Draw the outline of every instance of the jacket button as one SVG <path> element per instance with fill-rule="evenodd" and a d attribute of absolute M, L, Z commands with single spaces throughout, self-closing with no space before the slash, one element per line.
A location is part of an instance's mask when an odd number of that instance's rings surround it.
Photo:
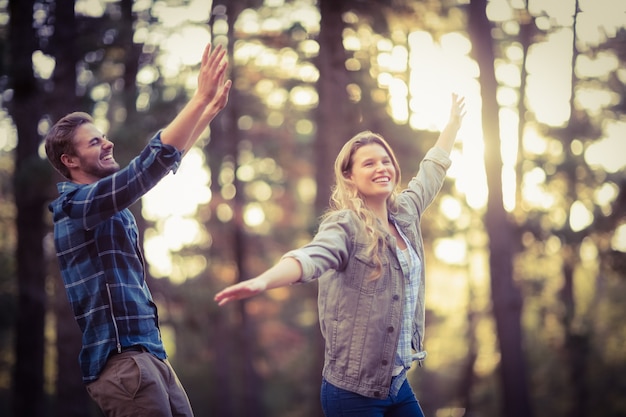
<path fill-rule="evenodd" d="M 380 397 L 381 395 L 381 393 L 377 391 L 373 393 L 375 397 Z"/>
<path fill-rule="evenodd" d="M 386 360 L 382 360 L 382 365 L 386 365 L 384 366 L 388 365 L 388 361 Z"/>
<path fill-rule="evenodd" d="M 400 295 L 395 295 L 391 298 L 395 301 L 398 301 L 400 297 L 398 296 Z"/>
<path fill-rule="evenodd" d="M 389 326 L 391 327 L 388 327 L 387 331 L 389 332 L 387 333 L 392 333 L 394 331 L 394 327 L 393 326 Z"/>

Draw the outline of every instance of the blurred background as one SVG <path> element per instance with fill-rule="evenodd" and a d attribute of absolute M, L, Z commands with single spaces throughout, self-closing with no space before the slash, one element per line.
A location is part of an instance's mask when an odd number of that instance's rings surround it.
<path fill-rule="evenodd" d="M 169 122 L 194 91 L 201 54 L 207 41 L 228 47 L 233 88 L 228 105 L 186 157 L 178 173 L 167 177 L 132 208 L 141 227 L 151 289 L 158 305 L 163 336 L 172 363 L 187 390 L 197 416 L 321 417 L 319 402 L 323 350 L 316 309 L 317 284 L 297 285 L 218 308 L 212 296 L 227 285 L 255 276 L 276 262 L 283 253 L 310 240 L 328 203 L 334 160 L 344 141 L 365 128 L 383 134 L 397 152 L 406 185 L 448 118 L 451 92 L 466 96 L 467 114 L 452 155 L 453 164 L 441 193 L 422 219 L 427 255 L 427 358 L 423 368 L 414 367 L 408 376 L 427 416 L 432 417 L 606 417 L 626 416 L 626 17 L 626 2 L 607 0 L 0 0 L 0 416 L 101 416 L 83 389 L 77 361 L 81 338 L 67 304 L 53 248 L 51 218 L 46 206 L 55 196 L 58 177 L 45 158 L 41 139 L 58 118 L 75 109 L 90 112 L 115 143 L 116 158 L 123 166 L 142 149 L 151 135 Z"/>

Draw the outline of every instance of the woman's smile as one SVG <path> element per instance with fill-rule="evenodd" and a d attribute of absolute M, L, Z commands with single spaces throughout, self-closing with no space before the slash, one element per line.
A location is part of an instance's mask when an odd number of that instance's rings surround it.
<path fill-rule="evenodd" d="M 363 146 L 356 150 L 353 156 L 350 178 L 359 192 L 365 200 L 376 199 L 386 200 L 393 190 L 396 185 L 396 181 L 397 175 L 391 159 L 385 148 L 377 144 L 369 144 Z"/>

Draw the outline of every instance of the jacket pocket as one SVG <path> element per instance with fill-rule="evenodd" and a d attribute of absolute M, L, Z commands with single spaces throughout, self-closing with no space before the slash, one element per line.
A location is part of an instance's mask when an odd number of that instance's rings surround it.
<path fill-rule="evenodd" d="M 389 261 L 383 256 L 381 256 L 381 264 L 380 275 L 376 278 L 374 274 L 377 268 L 376 264 L 370 255 L 366 253 L 366 245 L 357 245 L 357 249 L 346 270 L 346 285 L 351 288 L 357 290 L 363 294 L 376 294 L 384 291 L 387 287 L 389 283 Z"/>

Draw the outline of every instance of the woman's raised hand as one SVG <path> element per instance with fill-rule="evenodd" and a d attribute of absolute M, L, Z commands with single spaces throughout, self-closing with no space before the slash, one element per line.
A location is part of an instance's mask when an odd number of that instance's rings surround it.
<path fill-rule="evenodd" d="M 449 120 L 448 124 L 452 126 L 450 127 L 460 128 L 463 118 L 465 115 L 465 98 L 455 93 L 452 93 L 452 101 Z"/>

